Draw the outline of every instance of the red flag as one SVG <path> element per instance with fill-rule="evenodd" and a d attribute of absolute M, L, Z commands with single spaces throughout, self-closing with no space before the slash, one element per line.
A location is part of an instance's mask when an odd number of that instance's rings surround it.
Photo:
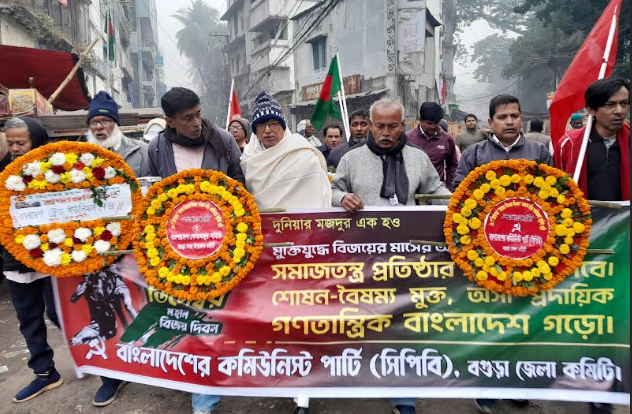
<path fill-rule="evenodd" d="M 227 120 L 227 130 L 231 121 L 236 117 L 242 117 L 242 112 L 238 100 L 237 94 L 234 85 L 234 79 L 231 86 L 231 93 L 229 103 L 228 115 Z"/>
<path fill-rule="evenodd" d="M 606 78 L 612 74 L 617 54 L 618 24 L 622 0 L 612 0 L 588 36 L 566 72 L 557 90 L 549 111 L 551 116 L 551 134 L 554 144 L 564 136 L 568 120 L 573 112 L 585 107 L 585 100 L 584 95 L 587 88 L 594 82 L 598 80 L 614 15 L 616 10 L 617 25 L 614 39 L 608 60 Z"/>

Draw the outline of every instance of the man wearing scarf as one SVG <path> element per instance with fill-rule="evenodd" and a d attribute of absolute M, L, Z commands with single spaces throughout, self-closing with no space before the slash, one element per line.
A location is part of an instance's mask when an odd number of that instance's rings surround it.
<path fill-rule="evenodd" d="M 450 195 L 429 158 L 420 148 L 407 144 L 407 139 L 404 133 L 404 107 L 396 101 L 384 99 L 374 103 L 370 110 L 371 120 L 370 131 L 365 145 L 352 150 L 343 157 L 332 182 L 333 196 L 333 205 L 342 207 L 353 214 L 367 206 L 415 206 L 415 194 L 433 194 Z M 447 204 L 447 200 L 436 202 L 440 204 Z"/>
<path fill-rule="evenodd" d="M 160 135 L 149 144 L 149 156 L 151 175 L 165 178 L 184 170 L 198 168 L 223 172 L 231 178 L 244 183 L 244 177 L 239 164 L 241 152 L 231 134 L 206 120 L 202 116 L 199 96 L 194 92 L 186 88 L 176 87 L 168 91 L 161 99 L 161 104 L 166 117 L 167 127 Z"/>

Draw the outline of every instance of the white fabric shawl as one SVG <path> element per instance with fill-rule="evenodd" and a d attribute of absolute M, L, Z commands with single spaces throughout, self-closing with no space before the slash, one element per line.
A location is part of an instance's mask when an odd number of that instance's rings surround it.
<path fill-rule="evenodd" d="M 312 146 L 301 136 L 286 130 L 284 137 L 278 144 L 266 150 L 257 137 L 253 136 L 244 151 L 241 161 L 241 167 L 246 179 L 246 187 L 254 196 L 259 209 L 280 208 L 331 208 L 331 188 L 328 177 L 326 162 L 321 152 Z"/>

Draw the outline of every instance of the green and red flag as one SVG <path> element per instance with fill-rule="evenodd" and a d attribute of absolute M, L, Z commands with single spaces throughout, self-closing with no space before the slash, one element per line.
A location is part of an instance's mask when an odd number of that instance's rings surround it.
<path fill-rule="evenodd" d="M 341 91 L 341 82 L 337 56 L 334 56 L 331 62 L 328 73 L 323 84 L 322 90 L 311 117 L 311 122 L 314 127 L 319 130 L 321 129 L 329 116 L 342 119 L 342 117 L 339 109 L 333 98 Z"/>
<path fill-rule="evenodd" d="M 111 62 L 115 60 L 115 32 L 114 25 L 112 19 L 111 12 L 106 13 L 106 19 L 104 31 L 108 36 L 108 58 Z"/>

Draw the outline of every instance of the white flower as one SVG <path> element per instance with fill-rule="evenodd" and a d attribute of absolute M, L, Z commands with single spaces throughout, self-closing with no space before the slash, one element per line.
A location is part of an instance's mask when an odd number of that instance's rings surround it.
<path fill-rule="evenodd" d="M 107 230 L 111 232 L 114 237 L 116 237 L 120 236 L 121 232 L 121 224 L 118 222 L 115 222 L 108 224 L 106 227 Z"/>
<path fill-rule="evenodd" d="M 79 161 L 88 167 L 91 165 L 95 158 L 91 153 L 85 153 L 80 156 Z"/>
<path fill-rule="evenodd" d="M 70 172 L 71 180 L 74 184 L 80 183 L 86 180 L 86 174 L 82 171 L 76 169 L 72 169 Z"/>
<path fill-rule="evenodd" d="M 48 233 L 48 238 L 49 242 L 57 244 L 60 244 L 64 242 L 66 238 L 65 231 L 62 229 L 53 229 L 55 230 L 50 230 Z"/>
<path fill-rule="evenodd" d="M 23 170 L 24 174 L 29 175 L 34 177 L 40 174 L 42 174 L 41 165 L 39 161 L 35 161 L 24 165 Z"/>
<path fill-rule="evenodd" d="M 66 162 L 65 154 L 58 152 L 54 154 L 49 158 L 49 162 L 53 165 L 58 166 L 64 165 Z"/>
<path fill-rule="evenodd" d="M 46 265 L 50 267 L 53 267 L 61 265 L 62 261 L 62 250 L 58 248 L 54 248 L 56 249 L 49 250 L 45 252 L 44 251 L 43 260 Z"/>
<path fill-rule="evenodd" d="M 92 233 L 90 229 L 81 227 L 75 230 L 74 235 L 74 237 L 78 239 L 82 242 L 85 243 L 88 238 L 92 236 Z"/>
<path fill-rule="evenodd" d="M 115 177 L 116 177 L 116 170 L 112 167 L 109 167 L 105 168 L 105 173 L 104 178 L 107 180 L 111 179 Z"/>
<path fill-rule="evenodd" d="M 51 170 L 48 170 L 44 175 L 47 182 L 54 184 L 58 183 L 60 179 L 60 175 L 56 174 Z"/>
<path fill-rule="evenodd" d="M 8 178 L 5 184 L 7 189 L 13 191 L 23 191 L 26 189 L 26 185 L 24 184 L 23 179 L 19 176 L 13 175 L 9 177 Z"/>
<path fill-rule="evenodd" d="M 94 244 L 94 248 L 96 249 L 97 253 L 102 254 L 110 250 L 111 245 L 109 242 L 102 240 L 97 240 Z"/>
<path fill-rule="evenodd" d="M 30 234 L 25 237 L 22 243 L 24 247 L 28 250 L 31 250 L 37 248 L 41 245 L 40 237 L 36 235 Z"/>
<path fill-rule="evenodd" d="M 73 261 L 77 263 L 80 263 L 86 260 L 87 256 L 87 254 L 82 250 L 76 250 L 71 253 L 71 254 Z"/>

